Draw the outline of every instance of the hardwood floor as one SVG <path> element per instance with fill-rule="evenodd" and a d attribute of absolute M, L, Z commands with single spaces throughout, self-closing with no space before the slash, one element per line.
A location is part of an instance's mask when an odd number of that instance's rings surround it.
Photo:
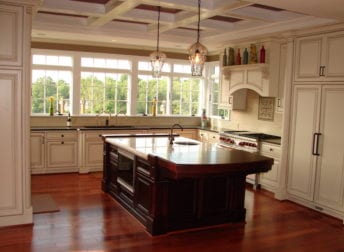
<path fill-rule="evenodd" d="M 274 199 L 271 194 L 263 190 L 257 192 L 247 189 L 245 203 L 247 211 L 246 224 L 229 224 L 203 229 L 197 229 L 154 237 L 145 232 L 143 226 L 112 199 L 100 190 L 101 173 L 94 173 L 85 175 L 69 174 L 32 176 L 32 193 L 48 193 L 52 195 L 60 208 L 60 212 L 34 215 L 34 225 L 0 228 L 0 251 L 42 251 L 46 252 L 59 251 L 126 251 L 139 252 L 143 251 L 176 252 L 186 251 L 211 252 L 236 251 L 344 251 L 344 227 L 341 221 L 324 215 L 287 201 L 281 202 Z"/>

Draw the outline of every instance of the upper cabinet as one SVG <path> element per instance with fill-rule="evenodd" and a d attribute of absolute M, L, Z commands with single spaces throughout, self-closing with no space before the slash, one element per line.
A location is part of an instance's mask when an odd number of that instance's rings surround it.
<path fill-rule="evenodd" d="M 229 89 L 228 94 L 231 95 L 237 91 L 241 89 L 249 89 L 253 90 L 262 96 L 271 96 L 276 97 L 278 94 L 278 88 L 280 69 L 279 71 L 280 61 L 279 63 L 280 57 L 281 43 L 278 41 L 270 41 L 260 44 L 256 44 L 257 48 L 257 54 L 259 54 L 259 51 L 262 45 L 264 45 L 266 52 L 266 58 L 265 63 L 249 64 L 236 65 L 226 66 L 222 67 L 222 82 L 228 83 Z M 222 83 L 222 87 L 223 86 L 227 85 Z M 244 48 L 240 48 L 242 52 Z"/>
<path fill-rule="evenodd" d="M 294 79 L 296 81 L 344 81 L 344 32 L 336 32 L 323 35 L 310 36 L 298 38 L 295 41 L 295 59 L 294 66 L 295 64 Z"/>
<path fill-rule="evenodd" d="M 23 40 L 22 36 L 23 32 L 23 7 L 18 6 L 0 5 L 0 23 L 5 25 L 0 25 L 0 34 L 3 35 L 1 39 L 0 48 L 0 66 L 22 66 L 22 44 Z"/>

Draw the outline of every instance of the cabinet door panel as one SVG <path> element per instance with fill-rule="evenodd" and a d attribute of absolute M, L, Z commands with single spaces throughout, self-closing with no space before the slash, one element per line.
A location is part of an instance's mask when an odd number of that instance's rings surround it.
<path fill-rule="evenodd" d="M 326 80 L 336 81 L 339 80 L 343 80 L 344 78 L 344 52 L 343 48 L 344 42 L 344 33 L 337 33 L 337 34 L 330 36 L 327 37 L 326 44 L 326 49 L 325 70 Z"/>
<path fill-rule="evenodd" d="M 77 143 L 75 142 L 47 142 L 47 168 L 53 168 L 72 167 L 76 167 L 77 165 Z"/>
<path fill-rule="evenodd" d="M 344 107 L 344 87 L 327 87 L 329 86 L 323 88 L 322 95 L 322 116 L 320 132 L 322 133 L 321 140 L 319 162 L 317 170 L 317 180 L 315 201 L 326 206 L 328 206 L 338 210 L 343 209 L 343 201 L 344 179 L 343 173 L 344 169 L 344 144 L 343 146 L 344 138 L 343 132 L 344 124 L 344 115 L 342 110 Z"/>
<path fill-rule="evenodd" d="M 323 41 L 321 35 L 316 37 L 312 37 L 296 40 L 296 46 L 295 69 L 295 81 L 302 81 L 315 80 L 319 79 L 320 70 L 321 62 L 321 53 Z"/>
<path fill-rule="evenodd" d="M 0 169 L 0 216 L 12 215 L 17 214 L 21 214 L 23 209 L 22 200 L 22 181 L 23 173 L 22 146 L 21 138 L 22 140 L 21 117 L 21 84 L 21 71 L 0 70 L 0 137 L 1 141 L 0 148 L 0 158 L 1 162 Z"/>
<path fill-rule="evenodd" d="M 313 200 L 316 162 L 316 156 L 312 156 L 313 138 L 313 133 L 318 132 L 321 88 L 317 86 L 303 86 L 295 86 L 293 92 L 293 100 L 292 117 L 290 147 L 290 153 L 288 175 L 288 192 L 293 195 L 300 197 L 307 200 Z"/>
<path fill-rule="evenodd" d="M 22 26 L 23 20 L 22 21 L 23 11 L 23 7 L 0 5 L 0 23 L 5 25 L 0 25 L 0 34 L 2 34 L 0 46 L 0 65 L 7 65 L 5 66 L 11 65 L 18 66 L 22 65 L 22 43 L 23 39 L 22 38 L 23 30 Z"/>
<path fill-rule="evenodd" d="M 32 133 L 30 139 L 30 156 L 31 172 L 35 173 L 35 170 L 41 172 L 43 172 L 45 165 L 44 160 L 45 162 L 45 153 L 44 148 L 45 150 L 44 139 L 44 133 Z"/>
<path fill-rule="evenodd" d="M 103 163 L 103 142 L 87 142 L 85 143 L 86 147 L 85 145 L 86 156 L 85 154 L 86 163 L 85 161 L 86 166 L 99 166 L 101 167 Z"/>

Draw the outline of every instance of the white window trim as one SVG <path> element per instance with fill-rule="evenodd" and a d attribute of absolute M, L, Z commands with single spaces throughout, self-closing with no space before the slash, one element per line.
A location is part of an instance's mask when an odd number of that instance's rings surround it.
<path fill-rule="evenodd" d="M 80 115 L 80 106 L 79 102 L 74 102 L 80 100 L 80 79 L 82 71 L 103 72 L 110 73 L 129 74 L 128 87 L 128 100 L 127 115 L 133 116 L 137 116 L 136 111 L 136 107 L 137 85 L 133 85 L 134 83 L 138 83 L 138 75 L 148 75 L 152 72 L 143 70 L 138 71 L 138 61 L 150 61 L 149 56 L 145 57 L 129 55 L 114 54 L 90 52 L 59 50 L 43 49 L 36 49 L 32 48 L 32 55 L 36 54 L 56 56 L 69 56 L 73 58 L 73 66 L 34 65 L 31 58 L 31 64 L 32 70 L 39 69 L 43 69 L 47 70 L 51 69 L 56 70 L 65 70 L 72 71 L 73 77 L 73 82 L 70 95 L 71 103 L 71 107 L 70 109 L 73 115 Z M 131 70 L 107 68 L 85 67 L 81 67 L 81 57 L 127 60 L 131 62 Z M 168 91 L 166 104 L 167 108 L 166 115 L 178 117 L 186 115 L 172 115 L 172 104 L 171 97 L 173 77 L 179 77 L 192 78 L 191 74 L 185 73 L 173 73 L 173 64 L 182 64 L 184 65 L 189 64 L 189 60 L 167 59 L 166 62 L 171 65 L 171 72 L 163 72 L 162 75 L 168 77 Z M 209 112 L 209 103 L 208 99 L 210 90 L 209 83 L 209 77 L 200 77 L 201 83 L 199 112 L 201 114 L 202 108 L 208 108 Z M 213 62 L 205 64 L 205 76 L 208 74 L 208 64 L 212 64 Z M 216 61 L 215 64 L 219 64 Z"/>

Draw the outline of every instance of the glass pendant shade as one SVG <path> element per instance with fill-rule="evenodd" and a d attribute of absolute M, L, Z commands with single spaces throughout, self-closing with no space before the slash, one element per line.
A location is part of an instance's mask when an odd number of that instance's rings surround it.
<path fill-rule="evenodd" d="M 165 61 L 166 57 L 165 53 L 159 52 L 160 51 L 155 51 L 150 54 L 150 58 L 152 69 L 152 76 L 156 78 L 159 78 L 162 70 L 163 65 Z"/>
<path fill-rule="evenodd" d="M 189 59 L 191 63 L 191 72 L 192 76 L 202 76 L 202 75 L 204 64 L 206 60 L 206 55 L 208 51 L 206 47 L 199 42 L 200 34 L 200 10 L 201 2 L 202 1 L 198 0 L 198 16 L 197 37 L 197 42 L 192 45 L 189 49 L 188 54 L 189 52 Z"/>
<path fill-rule="evenodd" d="M 192 76 L 202 76 L 202 75 L 204 64 L 206 60 L 207 48 L 200 43 L 198 41 L 189 48 L 189 59 L 191 63 L 191 70 Z"/>

